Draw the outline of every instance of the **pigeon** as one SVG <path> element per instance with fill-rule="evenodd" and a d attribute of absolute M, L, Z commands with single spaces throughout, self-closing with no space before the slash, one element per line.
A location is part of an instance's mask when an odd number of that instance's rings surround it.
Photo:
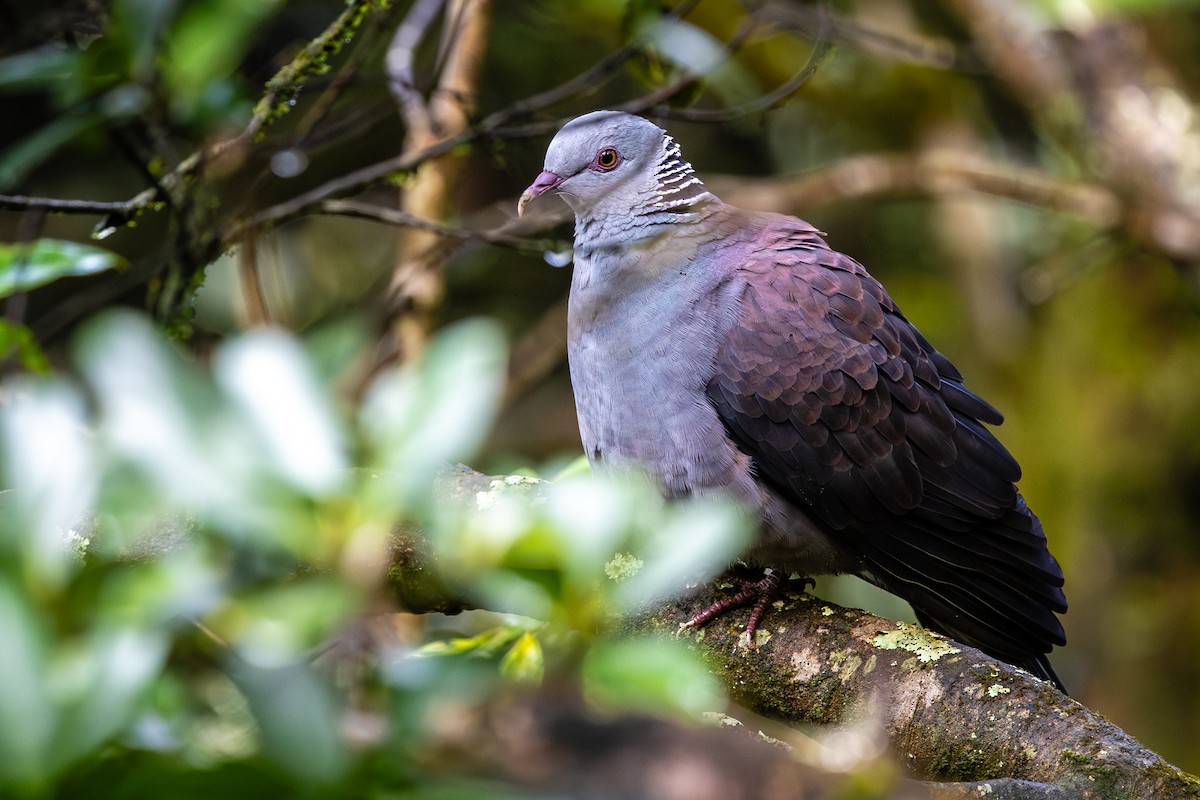
<path fill-rule="evenodd" d="M 853 574 L 907 601 L 923 625 L 1064 688 L 1047 658 L 1054 646 L 1066 644 L 1059 615 L 1067 610 L 1062 569 L 1049 550 L 1043 527 L 1016 488 L 1022 470 L 988 427 L 1002 423 L 1001 413 L 965 386 L 961 373 L 910 323 L 886 291 L 856 260 L 831 248 L 817 229 L 795 216 L 743 210 L 712 195 L 668 132 L 641 116 L 602 110 L 575 118 L 560 129 L 547 149 L 543 170 L 519 199 L 518 214 L 536 197 L 557 194 L 575 212 L 574 263 L 568 313 L 568 357 L 582 443 L 594 471 L 638 469 L 651 475 L 670 499 L 709 494 L 736 498 L 757 512 L 762 524 L 743 560 L 766 573 L 691 620 L 699 625 L 737 605 L 753 605 L 746 632 L 752 635 L 784 575 Z"/>

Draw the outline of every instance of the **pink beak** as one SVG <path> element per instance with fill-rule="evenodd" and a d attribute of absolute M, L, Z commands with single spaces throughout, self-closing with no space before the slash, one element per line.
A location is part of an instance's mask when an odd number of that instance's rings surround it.
<path fill-rule="evenodd" d="M 533 182 L 520 196 L 518 204 L 518 216 L 523 216 L 524 208 L 535 198 L 545 194 L 557 188 L 565 179 L 550 171 L 542 171 Z"/>

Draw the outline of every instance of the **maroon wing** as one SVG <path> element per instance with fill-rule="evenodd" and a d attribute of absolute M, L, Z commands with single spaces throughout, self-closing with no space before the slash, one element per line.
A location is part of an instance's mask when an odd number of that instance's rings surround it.
<path fill-rule="evenodd" d="M 790 218 L 780 218 L 761 236 L 761 246 L 741 272 L 746 280 L 739 316 L 720 349 L 707 394 L 737 445 L 752 458 L 758 477 L 821 524 L 860 559 L 864 578 L 910 601 L 922 623 L 1058 683 L 1044 655 L 1066 640 L 1056 613 L 1066 611 L 1062 570 L 1049 552 L 1042 526 L 1016 490 L 1020 466 L 982 423 L 1000 424 L 1001 414 L 963 386 L 961 374 L 903 316 L 880 284 L 852 259 L 828 248 L 815 232 Z"/>

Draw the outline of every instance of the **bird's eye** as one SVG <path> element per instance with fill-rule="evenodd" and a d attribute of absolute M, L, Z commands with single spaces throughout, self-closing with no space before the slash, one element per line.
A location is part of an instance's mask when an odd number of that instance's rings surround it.
<path fill-rule="evenodd" d="M 616 167 L 619 162 L 620 156 L 616 150 L 610 147 L 606 147 L 598 151 L 595 161 L 596 167 L 603 171 L 607 171 Z"/>

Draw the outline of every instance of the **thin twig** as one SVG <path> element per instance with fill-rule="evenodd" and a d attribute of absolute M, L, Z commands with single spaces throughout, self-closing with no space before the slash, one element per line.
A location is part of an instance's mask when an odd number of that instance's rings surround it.
<path fill-rule="evenodd" d="M 399 106 L 409 130 L 409 135 L 424 138 L 431 133 L 433 124 L 424 97 L 416 86 L 414 63 L 416 50 L 425 37 L 444 5 L 444 0 L 417 0 L 398 26 L 389 46 L 385 61 L 389 87 Z"/>
<path fill-rule="evenodd" d="M 243 300 L 244 326 L 248 328 L 263 325 L 270 321 L 269 310 L 262 285 L 261 261 L 259 257 L 258 237 L 251 231 L 243 240 L 239 262 L 239 282 Z"/>
<path fill-rule="evenodd" d="M 325 200 L 319 204 L 319 212 L 326 214 L 367 219 L 428 231 L 449 238 L 464 240 L 476 240 L 491 244 L 526 251 L 543 252 L 551 245 L 546 239 L 533 239 L 517 236 L 505 231 L 503 227 L 489 230 L 476 230 L 446 225 L 433 220 L 422 218 L 400 210 L 352 200 Z"/>
<path fill-rule="evenodd" d="M 302 52 L 276 73 L 266 84 L 266 91 L 256 105 L 250 122 L 238 136 L 214 146 L 215 154 L 228 147 L 252 140 L 260 130 L 286 112 L 291 106 L 290 102 L 303 86 L 308 77 L 324 70 L 328 57 L 338 52 L 366 15 L 374 6 L 373 0 L 350 0 L 345 10 L 317 37 L 309 42 Z"/>
<path fill-rule="evenodd" d="M 564 295 L 541 314 L 513 345 L 509 362 L 509 371 L 505 387 L 503 402 L 507 407 L 536 387 L 565 359 L 567 343 L 568 297 Z"/>
<path fill-rule="evenodd" d="M 756 12 L 780 28 L 812 36 L 814 29 L 825 32 L 831 41 L 861 49 L 867 49 L 913 63 L 944 69 L 964 71 L 963 60 L 957 48 L 947 40 L 928 38 L 915 39 L 877 30 L 837 13 L 826 5 L 812 6 L 795 3 L 768 3 Z"/>
<path fill-rule="evenodd" d="M 500 130 L 513 120 L 526 116 L 574 96 L 595 90 L 622 65 L 643 50 L 645 42 L 638 40 L 628 44 L 604 58 L 574 78 L 526 99 L 517 101 L 485 118 L 481 123 L 481 127 L 492 130 Z M 698 0 L 688 0 L 680 4 L 663 18 L 668 21 L 676 21 L 682 19 L 698 4 Z M 538 135 L 547 129 L 545 124 L 534 123 L 530 129 L 536 132 L 528 135 Z M 509 130 L 524 130 L 519 128 L 509 128 Z"/>
<path fill-rule="evenodd" d="M 818 33 L 818 39 L 805 65 L 790 79 L 775 89 L 751 101 L 733 108 L 717 109 L 673 108 L 667 107 L 654 109 L 659 116 L 696 122 L 713 123 L 726 122 L 755 114 L 775 108 L 790 97 L 813 76 L 832 47 L 826 18 L 823 14 L 819 17 L 821 23 Z M 653 106 L 644 106 L 642 110 L 648 110 Z"/>
<path fill-rule="evenodd" d="M 55 214 L 128 214 L 137 206 L 137 199 L 121 201 L 98 201 L 76 200 L 10 195 L 0 195 L 0 210 L 9 211 L 28 211 L 35 210 Z"/>
<path fill-rule="evenodd" d="M 296 217 L 319 205 L 328 198 L 353 191 L 359 191 L 393 174 L 409 172 L 427 160 L 474 140 L 479 134 L 469 131 L 456 137 L 438 142 L 415 153 L 399 155 L 358 169 L 333 179 L 310 190 L 262 210 L 249 219 L 237 222 L 224 233 L 222 241 L 233 241 L 247 230 L 277 223 Z"/>
<path fill-rule="evenodd" d="M 1013 163 L 992 161 L 976 155 L 942 149 L 933 149 L 917 155 L 872 153 L 855 155 L 823 168 L 799 176 L 763 178 L 738 178 L 735 183 L 718 177 L 707 182 L 717 193 L 737 205 L 802 214 L 813 207 L 874 195 L 912 193 L 944 194 L 967 191 L 1007 198 L 1061 213 L 1078 216 L 1101 228 L 1113 227 L 1121 222 L 1121 201 L 1113 192 L 1100 184 L 1061 180 L 1043 171 Z"/>

